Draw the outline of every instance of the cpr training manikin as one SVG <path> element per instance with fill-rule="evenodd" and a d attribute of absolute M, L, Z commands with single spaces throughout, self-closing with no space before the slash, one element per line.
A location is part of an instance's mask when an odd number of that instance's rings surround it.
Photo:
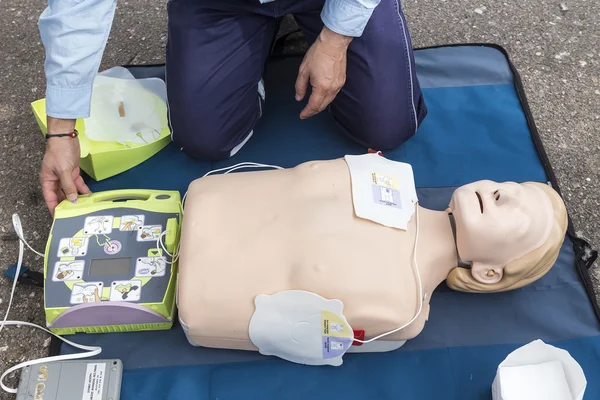
<path fill-rule="evenodd" d="M 376 153 L 330 160 L 308 162 L 291 169 L 253 171 L 203 177 L 191 183 L 186 197 L 179 255 L 178 301 L 179 317 L 190 342 L 198 346 L 256 351 L 307 365 L 340 365 L 345 352 L 390 351 L 421 333 L 429 314 L 429 301 L 435 288 L 445 280 L 451 289 L 468 292 L 500 292 L 519 288 L 539 279 L 552 267 L 559 253 L 567 227 L 567 213 L 561 197 L 547 184 L 479 181 L 455 189 L 446 211 L 425 209 L 418 204 L 410 165 L 388 160 Z M 365 332 L 360 346 L 353 346 L 356 331 Z"/>

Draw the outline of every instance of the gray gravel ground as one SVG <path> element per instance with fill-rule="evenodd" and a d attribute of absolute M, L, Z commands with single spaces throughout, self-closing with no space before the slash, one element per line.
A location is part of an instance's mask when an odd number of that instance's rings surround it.
<path fill-rule="evenodd" d="M 404 5 L 416 47 L 450 43 L 473 42 L 494 42 L 506 47 L 522 76 L 532 111 L 562 188 L 579 234 L 595 244 L 600 245 L 600 222 L 598 218 L 600 194 L 600 17 L 595 0 L 509 0 L 503 1 L 481 0 L 406 0 Z M 44 79 L 42 67 L 44 55 L 37 28 L 37 20 L 46 2 L 30 0 L 2 0 L 0 55 L 0 125 L 2 152 L 0 160 L 0 267 L 12 264 L 17 260 L 18 243 L 12 234 L 11 213 L 18 212 L 21 216 L 26 234 L 34 248 L 43 249 L 51 221 L 41 198 L 38 182 L 38 172 L 43 152 L 43 141 L 29 107 L 30 102 L 44 96 Z M 129 0 L 120 2 L 101 68 L 127 63 L 150 63 L 163 62 L 166 39 L 166 1 Z M 49 341 L 44 333 L 26 328 L 6 328 L 0 337 L 0 371 L 19 361 L 45 355 Z M 43 325 L 42 290 L 22 285 L 17 292 L 10 319 L 30 321 Z M 10 291 L 10 282 L 0 276 L 0 311 L 4 315 Z M 24 264 L 41 271 L 42 260 L 28 252 Z M 288 22 L 281 29 L 290 30 L 293 26 Z M 0 399 L 10 399 L 14 397 L 1 393 Z M 16 384 L 16 377 L 9 381 Z"/>

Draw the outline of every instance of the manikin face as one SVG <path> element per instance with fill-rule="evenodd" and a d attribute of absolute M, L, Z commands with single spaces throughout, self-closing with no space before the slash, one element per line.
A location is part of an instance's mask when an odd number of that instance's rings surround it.
<path fill-rule="evenodd" d="M 472 274 L 475 279 L 485 283 L 495 283 L 501 279 L 504 266 L 541 246 L 545 241 L 551 229 L 553 217 L 552 205 L 544 192 L 535 186 L 510 182 L 500 183 L 489 181 L 479 181 L 458 188 L 453 195 L 449 207 L 455 218 L 458 250 L 461 260 L 473 262 Z"/>

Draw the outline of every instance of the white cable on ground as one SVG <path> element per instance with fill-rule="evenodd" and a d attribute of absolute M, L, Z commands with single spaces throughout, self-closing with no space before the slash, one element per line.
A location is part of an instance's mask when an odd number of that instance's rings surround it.
<path fill-rule="evenodd" d="M 1 325 L 0 326 L 0 333 L 6 325 L 11 326 L 30 326 L 44 331 L 51 334 L 66 343 L 85 352 L 81 353 L 48 357 L 42 358 L 21 363 L 10 368 L 3 373 L 0 378 L 0 385 L 2 389 L 9 393 L 17 393 L 17 389 L 7 387 L 4 383 L 4 378 L 12 372 L 28 366 L 54 361 L 58 361 L 78 359 L 90 357 L 100 354 L 102 350 L 99 346 L 88 346 L 82 345 L 72 342 L 57 335 L 45 328 L 29 322 L 21 321 L 13 321 L 7 320 L 9 314 L 22 264 L 25 245 L 35 253 L 43 257 L 44 255 L 34 250 L 25 240 L 20 219 L 17 214 L 13 214 L 13 226 L 16 233 L 19 238 L 19 254 L 11 293 L 7 310 Z"/>

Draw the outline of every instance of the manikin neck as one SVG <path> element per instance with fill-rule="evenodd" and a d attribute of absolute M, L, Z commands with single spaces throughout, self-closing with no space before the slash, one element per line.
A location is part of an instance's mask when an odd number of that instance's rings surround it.
<path fill-rule="evenodd" d="M 448 211 L 435 211 L 419 207 L 419 234 L 417 254 L 419 269 L 423 270 L 430 269 L 430 275 L 434 280 L 432 290 L 443 281 L 445 280 L 452 269 L 456 268 L 459 264 L 454 233 Z"/>
<path fill-rule="evenodd" d="M 456 249 L 457 257 L 458 267 L 465 268 L 471 268 L 472 263 L 463 261 L 460 256 L 456 239 L 456 225 L 454 215 L 450 212 L 448 215 L 450 222 L 453 234 L 453 237 Z"/>

